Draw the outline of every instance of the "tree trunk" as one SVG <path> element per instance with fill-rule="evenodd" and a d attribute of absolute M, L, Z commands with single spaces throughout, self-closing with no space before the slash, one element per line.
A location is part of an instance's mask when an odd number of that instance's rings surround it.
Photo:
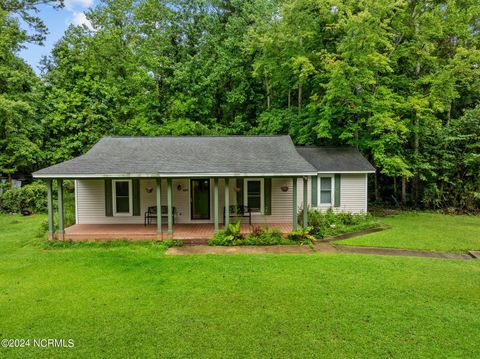
<path fill-rule="evenodd" d="M 302 98 L 302 85 L 300 82 L 298 90 L 298 110 L 299 114 L 301 112 Z"/>
<path fill-rule="evenodd" d="M 265 85 L 267 101 L 267 109 L 270 110 L 271 104 L 270 88 L 269 87 L 267 76 L 265 74 Z"/>
<path fill-rule="evenodd" d="M 288 108 L 292 107 L 291 106 L 291 90 L 289 90 L 288 93 Z"/>
<path fill-rule="evenodd" d="M 419 171 L 418 167 L 419 155 L 419 145 L 420 147 L 419 140 L 420 122 L 418 117 L 416 113 L 415 115 L 415 121 L 414 142 L 415 172 L 414 176 L 412 180 L 412 198 L 415 205 L 416 205 L 418 201 L 419 185 Z"/>
<path fill-rule="evenodd" d="M 407 198 L 406 192 L 407 182 L 406 177 L 402 177 L 402 188 L 401 199 L 402 205 L 406 206 Z"/>
<path fill-rule="evenodd" d="M 374 184 L 375 200 L 377 203 L 380 202 L 380 196 L 379 187 L 378 176 L 377 172 L 375 172 L 374 179 Z"/>
<path fill-rule="evenodd" d="M 419 157 L 419 148 L 420 124 L 420 120 L 417 112 L 414 113 L 415 118 L 414 123 L 414 166 L 415 164 L 414 172 L 414 176 L 412 182 L 412 200 L 416 206 L 418 200 L 419 184 L 419 169 L 418 165 Z M 417 80 L 420 74 L 421 66 L 419 61 L 417 60 L 415 74 Z M 418 23 L 416 23 L 416 30 L 418 33 Z"/>

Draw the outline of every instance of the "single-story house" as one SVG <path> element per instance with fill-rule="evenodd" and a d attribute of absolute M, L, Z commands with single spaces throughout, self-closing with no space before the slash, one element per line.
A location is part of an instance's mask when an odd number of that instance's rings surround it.
<path fill-rule="evenodd" d="M 149 238 L 210 236 L 224 225 L 240 218 L 246 231 L 250 224 L 276 226 L 286 232 L 297 228 L 299 212 L 305 207 L 357 213 L 367 211 L 367 175 L 376 170 L 354 147 L 296 147 L 289 136 L 214 136 L 186 137 L 104 137 L 84 155 L 35 172 L 32 176 L 47 180 L 49 191 L 49 236 L 54 239 L 52 180 L 58 180 L 58 225 L 57 238 L 64 239 Z M 63 197 L 63 182 L 67 178 L 75 181 L 76 224 L 64 230 Z M 302 225 L 306 226 L 307 216 L 303 216 Z"/>

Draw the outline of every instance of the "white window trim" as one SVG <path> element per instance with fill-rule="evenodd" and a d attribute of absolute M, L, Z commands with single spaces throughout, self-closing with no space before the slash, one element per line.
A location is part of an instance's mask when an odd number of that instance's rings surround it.
<path fill-rule="evenodd" d="M 251 181 L 260 181 L 260 197 L 261 207 L 259 212 L 252 212 L 252 215 L 256 215 L 263 214 L 264 212 L 264 179 L 262 178 L 245 178 L 244 181 L 244 204 L 248 206 L 249 206 L 248 201 L 248 182 Z"/>
<path fill-rule="evenodd" d="M 317 207 L 322 208 L 329 208 L 333 207 L 335 195 L 334 190 L 335 192 L 335 178 L 334 174 L 320 173 L 319 172 L 317 179 Z M 330 203 L 321 203 L 321 177 L 330 177 L 331 179 L 331 199 Z"/>
<path fill-rule="evenodd" d="M 132 180 L 130 179 L 126 180 L 122 179 L 123 180 L 112 180 L 112 191 L 113 211 L 113 216 L 132 216 L 133 214 L 133 208 L 132 187 Z M 118 182 L 128 182 L 129 192 L 129 212 L 127 213 L 117 213 L 116 210 L 116 183 Z"/>

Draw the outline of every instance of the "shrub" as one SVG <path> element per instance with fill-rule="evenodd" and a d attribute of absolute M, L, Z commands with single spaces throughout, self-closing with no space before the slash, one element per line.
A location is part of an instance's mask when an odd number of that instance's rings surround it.
<path fill-rule="evenodd" d="M 308 215 L 308 225 L 312 229 L 311 233 L 318 238 L 323 238 L 327 236 L 338 235 L 338 234 L 350 232 L 366 228 L 377 226 L 379 224 L 370 213 L 365 213 L 355 214 L 347 212 L 335 212 L 329 208 L 327 211 L 323 212 L 315 210 L 309 210 Z"/>
<path fill-rule="evenodd" d="M 259 229 L 254 228 L 250 234 L 246 239 L 243 244 L 252 245 L 266 245 L 285 244 L 289 244 L 284 237 L 282 232 L 278 228 L 274 228 L 270 229 L 267 227 L 259 227 Z"/>
<path fill-rule="evenodd" d="M 0 208 L 6 212 L 19 212 L 23 210 L 30 210 L 34 212 L 44 212 L 47 207 L 47 189 L 46 185 L 40 182 L 34 182 L 34 183 L 17 188 L 6 190 L 0 198 Z"/>
<path fill-rule="evenodd" d="M 227 230 L 216 233 L 213 238 L 209 241 L 209 245 L 233 246 L 242 245 L 265 245 L 288 244 L 297 244 L 286 239 L 278 228 L 272 228 L 256 226 L 252 227 L 252 232 L 246 237 L 240 234 L 239 221 L 235 226 L 229 227 Z"/>
<path fill-rule="evenodd" d="M 297 242 L 301 244 L 311 244 L 316 238 L 312 233 L 312 227 L 305 227 L 307 228 L 302 228 L 296 231 L 293 231 L 288 234 L 288 239 L 292 241 Z"/>
<path fill-rule="evenodd" d="M 240 241 L 244 240 L 244 236 L 241 233 L 241 223 L 242 222 L 238 221 L 234 224 L 229 224 L 226 230 L 215 233 L 214 237 L 209 241 L 209 245 L 221 245 L 226 246 L 237 245 Z"/>

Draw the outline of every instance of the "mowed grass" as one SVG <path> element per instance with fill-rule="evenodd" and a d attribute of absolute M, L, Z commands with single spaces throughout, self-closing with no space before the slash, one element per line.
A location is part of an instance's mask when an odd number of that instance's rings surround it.
<path fill-rule="evenodd" d="M 28 217 L 0 216 L 0 338 L 73 338 L 76 346 L 72 349 L 0 348 L 0 357 L 11 358 L 241 358 L 361 358 L 384 357 L 407 358 L 456 357 L 480 357 L 478 338 L 480 331 L 480 261 L 469 261 L 342 254 L 195 256 L 165 256 L 162 246 L 145 244 L 53 248 L 44 245 L 44 239 L 36 236 L 43 216 Z"/>
<path fill-rule="evenodd" d="M 381 218 L 381 222 L 390 225 L 390 229 L 383 231 L 349 239 L 335 242 L 336 245 L 347 245 L 414 249 L 445 252 L 459 252 L 463 253 L 473 250 L 480 250 L 480 216 L 468 215 L 445 215 L 436 213 L 418 212 L 406 212 L 401 214 L 389 217 Z"/>

